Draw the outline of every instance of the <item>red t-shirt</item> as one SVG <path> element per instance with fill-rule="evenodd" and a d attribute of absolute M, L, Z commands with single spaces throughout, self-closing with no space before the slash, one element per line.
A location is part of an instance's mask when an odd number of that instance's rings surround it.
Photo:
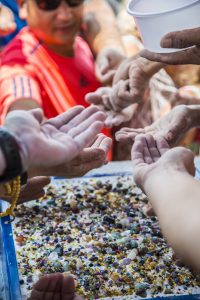
<path fill-rule="evenodd" d="M 74 46 L 74 57 L 63 57 L 53 52 L 43 45 L 30 30 L 26 26 L 4 50 L 1 55 L 0 86 L 0 106 L 1 120 L 2 122 L 11 104 L 21 98 L 30 99 L 35 99 L 43 109 L 46 117 L 51 118 L 65 111 L 76 104 L 81 105 L 88 106 L 84 99 L 86 94 L 95 90 L 101 86 L 95 76 L 94 63 L 94 59 L 91 51 L 87 43 L 80 37 L 76 38 Z"/>

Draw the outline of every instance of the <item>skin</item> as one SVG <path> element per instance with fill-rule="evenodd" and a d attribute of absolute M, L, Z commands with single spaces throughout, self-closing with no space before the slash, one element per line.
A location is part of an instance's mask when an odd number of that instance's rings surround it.
<path fill-rule="evenodd" d="M 179 105 L 167 114 L 149 126 L 139 129 L 123 128 L 118 132 L 116 134 L 116 140 L 122 142 L 126 141 L 129 143 L 133 143 L 138 134 L 144 134 L 149 133 L 155 137 L 160 136 L 162 137 L 172 146 L 176 145 L 179 141 L 189 129 L 199 126 L 200 121 L 200 105 Z"/>
<path fill-rule="evenodd" d="M 64 275 L 59 273 L 55 273 L 55 274 L 46 275 L 40 278 L 40 279 L 36 284 L 34 287 L 30 297 L 29 296 L 28 300 L 53 300 L 57 299 L 62 300 L 83 300 L 83 298 L 75 294 L 75 283 L 73 277 L 69 275 L 64 276 Z"/>
<path fill-rule="evenodd" d="M 14 16 L 11 10 L 5 6 L 4 5 L 0 5 L 0 36 L 6 36 L 12 33 L 16 30 L 16 25 L 14 20 Z"/>
<path fill-rule="evenodd" d="M 62 1 L 60 5 L 57 9 L 51 11 L 47 11 L 41 10 L 33 0 L 27 0 L 20 3 L 20 13 L 26 20 L 29 26 L 37 37 L 42 40 L 45 45 L 54 52 L 63 56 L 73 56 L 73 50 L 74 40 L 81 27 L 83 10 L 83 4 L 75 7 L 69 7 L 65 1 Z"/>
<path fill-rule="evenodd" d="M 21 190 L 19 198 L 17 204 L 20 204 L 29 201 L 41 198 L 42 197 L 45 195 L 44 187 L 50 183 L 50 179 L 49 177 L 39 176 L 41 177 L 37 177 L 28 179 L 27 184 L 21 187 Z M 0 198 L 6 201 L 10 202 L 10 200 L 7 195 L 6 192 L 6 191 L 3 185 L 1 185 L 0 188 Z"/>
<path fill-rule="evenodd" d="M 194 64 L 199 65 L 200 63 L 200 27 L 192 29 L 189 29 L 181 31 L 172 32 L 163 37 L 161 41 L 161 46 L 164 48 L 172 48 L 181 49 L 188 48 L 188 49 L 181 51 L 173 53 L 161 54 L 153 53 L 149 51 L 145 50 L 141 52 L 141 55 L 147 59 L 155 61 L 164 63 L 177 65 L 184 64 Z M 192 47 L 190 48 L 187 47 Z"/>
<path fill-rule="evenodd" d="M 111 128 L 119 125 L 130 120 L 132 117 L 134 112 L 134 108 L 132 107 L 127 108 L 122 110 L 118 112 L 113 111 L 115 110 L 110 109 L 109 105 L 106 104 L 109 100 L 109 96 L 111 97 L 113 89 L 114 88 L 107 87 L 98 88 L 96 92 L 87 94 L 85 98 L 86 101 L 91 104 L 94 104 L 99 107 L 100 110 L 105 113 L 107 117 L 105 121 L 105 126 L 109 128 Z"/>
<path fill-rule="evenodd" d="M 137 136 L 132 150 L 132 156 L 134 172 L 134 177 L 136 182 L 142 189 L 148 197 L 158 217 L 162 231 L 165 236 L 177 255 L 181 257 L 185 262 L 195 269 L 196 273 L 200 271 L 200 241 L 195 237 L 199 236 L 200 226 L 199 212 L 200 206 L 199 200 L 200 188 L 199 182 L 194 177 L 195 170 L 193 153 L 190 150 L 180 147 L 169 150 L 169 146 L 163 138 L 154 139 L 150 134 Z"/>
<path fill-rule="evenodd" d="M 134 57 L 124 60 L 119 67 L 116 72 L 114 77 L 112 89 L 105 89 L 103 94 L 101 89 L 87 95 L 86 100 L 91 103 L 101 103 L 108 110 L 121 113 L 120 112 L 124 109 L 135 103 L 141 102 L 144 96 L 145 92 L 148 87 L 149 81 L 153 75 L 159 71 L 165 65 L 158 63 L 152 62 L 138 56 L 134 56 Z M 101 99 L 99 96 L 101 93 Z"/>
<path fill-rule="evenodd" d="M 125 58 L 126 54 L 118 27 L 116 18 L 109 4 L 104 0 L 93 0 L 85 3 L 84 8 L 83 26 L 82 26 L 85 39 L 87 40 L 89 44 L 91 49 L 96 57 L 96 76 L 99 81 L 104 85 L 110 85 L 112 82 L 115 73 L 119 65 Z"/>
<path fill-rule="evenodd" d="M 42 111 L 39 108 L 28 112 L 24 111 L 19 111 L 11 112 L 7 117 L 4 125 L 16 138 L 20 148 L 20 152 L 23 166 L 25 170 L 29 169 L 29 171 L 37 169 L 38 173 L 42 172 L 45 168 L 54 168 L 72 160 L 80 154 L 83 149 L 91 144 L 95 139 L 97 134 L 102 130 L 105 117 L 103 113 L 99 111 L 97 107 L 91 107 L 85 110 L 82 106 L 77 106 L 62 114 L 57 117 L 51 119 L 46 122 L 42 123 L 43 115 Z M 2 175 L 5 168 L 4 158 L 0 171 Z"/>
<path fill-rule="evenodd" d="M 38 109 L 29 112 L 21 111 L 16 111 L 9 114 L 6 119 L 4 127 L 14 135 L 20 146 L 20 152 L 24 170 L 28 170 L 29 179 L 27 185 L 22 187 L 18 204 L 42 197 L 45 194 L 43 188 L 50 182 L 49 178 L 43 176 L 56 176 L 69 178 L 82 176 L 92 169 L 100 167 L 107 162 L 107 155 L 112 143 L 111 139 L 101 134 L 97 135 L 103 127 L 104 115 L 94 107 L 84 110 L 84 108 L 79 106 L 72 109 L 65 113 L 44 123 L 40 123 L 43 117 L 42 111 Z M 2 152 L 0 149 L 0 171 L 2 175 L 5 168 L 5 160 Z M 3 186 L 0 187 L 0 197 L 10 202 Z M 36 148 L 35 145 L 41 145 Z"/>

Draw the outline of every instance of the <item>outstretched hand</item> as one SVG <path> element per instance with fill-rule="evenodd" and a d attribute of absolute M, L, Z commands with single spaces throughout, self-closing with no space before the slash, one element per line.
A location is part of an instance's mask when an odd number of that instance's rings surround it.
<path fill-rule="evenodd" d="M 163 37 L 161 41 L 161 46 L 164 48 L 169 48 L 184 49 L 181 51 L 163 54 L 154 53 L 147 50 L 143 50 L 140 55 L 150 60 L 151 60 L 168 64 L 180 65 L 181 64 L 193 64 L 200 65 L 200 27 L 192 29 L 189 29 L 181 31 L 172 32 Z"/>
<path fill-rule="evenodd" d="M 121 62 L 125 59 L 124 55 L 122 55 L 122 53 L 114 49 L 110 48 L 104 48 L 98 55 L 96 61 L 96 76 L 99 81 L 104 85 L 107 85 L 112 83 L 116 70 L 119 66 Z"/>
<path fill-rule="evenodd" d="M 22 186 L 17 204 L 20 204 L 29 201 L 41 198 L 42 197 L 45 195 L 44 187 L 48 185 L 50 182 L 50 178 L 48 177 L 44 177 L 40 176 L 42 177 L 36 177 L 28 179 L 28 180 L 27 184 Z M 0 187 L 0 195 L 1 199 L 3 199 L 9 202 L 11 201 L 10 197 L 8 197 L 8 196 L 3 185 L 1 186 Z"/>
<path fill-rule="evenodd" d="M 111 128 L 119 125 L 125 122 L 128 122 L 132 117 L 134 112 L 134 108 L 132 107 L 128 107 L 119 111 L 115 111 L 113 108 L 112 104 L 113 94 L 113 90 L 115 90 L 115 88 L 105 87 L 104 87 L 97 89 L 95 92 L 87 94 L 86 97 L 86 101 L 91 104 L 97 105 L 100 110 L 105 113 L 106 116 L 105 125 L 107 128 Z"/>
<path fill-rule="evenodd" d="M 41 168 L 32 169 L 30 175 L 33 176 L 43 175 L 44 176 L 55 176 L 59 177 L 68 178 L 81 177 L 91 170 L 100 167 L 106 163 L 107 163 L 107 155 L 110 149 L 112 144 L 112 140 L 103 134 L 99 134 L 93 144 L 89 147 L 82 150 L 77 157 L 70 161 L 62 162 L 62 164 L 59 164 L 52 167 Z"/>
<path fill-rule="evenodd" d="M 141 134 L 136 137 L 135 142 L 132 149 L 132 159 L 133 163 L 134 179 L 137 185 L 145 192 L 145 186 L 147 183 L 147 181 L 154 177 L 159 176 L 166 170 L 172 169 L 177 169 L 185 171 L 194 176 L 195 172 L 194 161 L 194 157 L 191 151 L 187 149 L 182 147 L 178 147 L 170 149 L 169 145 L 166 140 L 161 137 L 154 139 L 152 135 L 148 134 Z"/>
<path fill-rule="evenodd" d="M 42 167 L 47 167 L 47 168 L 71 161 L 75 157 L 80 154 L 82 150 L 94 141 L 97 135 L 103 127 L 105 118 L 105 115 L 95 106 L 84 109 L 83 107 L 77 106 L 62 114 L 43 123 L 42 124 L 43 114 L 40 109 L 35 109 L 31 111 L 15 111 L 8 114 L 4 126 L 9 129 L 10 132 L 14 134 L 21 148 L 21 153 L 24 169 Z"/>
<path fill-rule="evenodd" d="M 184 135 L 192 126 L 192 121 L 189 106 L 181 105 L 174 108 L 174 109 L 151 125 L 144 128 L 137 129 L 127 128 L 123 128 L 116 133 L 116 140 L 120 142 L 124 142 L 125 141 L 129 143 L 133 143 L 138 134 L 150 134 L 156 137 L 161 136 L 172 146 L 178 143 L 178 142 Z"/>
<path fill-rule="evenodd" d="M 10 34 L 16 30 L 16 25 L 14 20 L 14 16 L 12 12 L 9 8 L 5 6 L 0 4 L 0 36 L 6 36 Z"/>

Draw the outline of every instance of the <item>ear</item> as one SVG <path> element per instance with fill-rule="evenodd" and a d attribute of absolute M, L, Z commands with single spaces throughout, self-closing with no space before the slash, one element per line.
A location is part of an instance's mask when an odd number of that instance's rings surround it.
<path fill-rule="evenodd" d="M 17 2 L 19 2 L 19 16 L 22 20 L 26 20 L 27 18 L 27 1 L 23 0 Z"/>

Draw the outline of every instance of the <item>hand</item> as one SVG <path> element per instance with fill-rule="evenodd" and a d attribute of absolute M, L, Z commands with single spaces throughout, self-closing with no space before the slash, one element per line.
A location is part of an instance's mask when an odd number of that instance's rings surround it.
<path fill-rule="evenodd" d="M 84 107 L 77 106 L 62 114 L 45 122 L 42 125 L 43 114 L 40 109 L 35 109 L 31 111 L 16 111 L 9 113 L 5 121 L 5 127 L 7 127 L 10 132 L 14 134 L 21 148 L 21 152 L 24 169 L 33 168 L 47 168 L 71 161 L 74 158 L 95 139 L 97 134 L 102 130 L 105 117 L 103 113 L 99 111 L 97 107 L 90 107 L 87 109 L 82 108 Z"/>
<path fill-rule="evenodd" d="M 87 94 L 86 97 L 86 101 L 89 103 L 97 105 L 101 111 L 105 113 L 106 117 L 105 124 L 106 127 L 111 128 L 119 125 L 125 122 L 127 122 L 132 118 L 134 111 L 134 107 L 129 107 L 118 112 L 115 112 L 111 106 L 113 106 L 111 104 L 113 96 L 113 89 L 109 87 L 104 87 L 97 89 L 95 92 Z"/>
<path fill-rule="evenodd" d="M 166 170 L 182 170 L 194 176 L 195 172 L 194 161 L 194 157 L 191 151 L 185 148 L 181 147 L 177 147 L 169 150 L 169 144 L 161 137 L 154 139 L 152 135 L 148 134 L 144 135 L 141 134 L 136 137 L 135 142 L 132 149 L 132 156 L 134 175 L 134 179 L 137 185 L 145 192 L 145 187 L 147 180 L 151 180 L 154 176 L 161 176 L 162 172 Z"/>
<path fill-rule="evenodd" d="M 170 145 L 175 145 L 192 126 L 193 125 L 192 121 L 191 112 L 190 108 L 184 105 L 181 105 L 174 108 L 174 109 L 151 125 L 144 128 L 136 129 L 127 128 L 123 128 L 118 132 L 116 134 L 116 140 L 120 142 L 121 141 L 126 141 L 132 144 L 138 134 L 144 134 L 148 133 L 156 137 L 160 136 L 164 138 Z"/>
<path fill-rule="evenodd" d="M 30 297 L 26 300 L 48 300 L 53 299 L 78 300 L 82 300 L 84 299 L 80 296 L 76 294 L 75 281 L 72 275 L 68 274 L 54 273 L 50 274 L 46 274 L 39 278 L 39 279 L 33 287 Z"/>
<path fill-rule="evenodd" d="M 114 75 L 115 75 L 116 71 L 116 70 L 120 64 L 125 58 L 120 52 L 114 49 L 108 48 L 101 50 L 97 57 L 96 62 L 96 76 L 99 81 L 104 85 L 108 85 L 112 83 Z"/>
<path fill-rule="evenodd" d="M 114 111 L 119 112 L 123 109 L 126 108 L 132 104 L 141 102 L 143 100 L 145 92 L 146 92 L 149 86 L 149 81 L 154 74 L 160 70 L 163 65 L 157 63 L 153 63 L 141 57 L 135 56 L 124 61 L 117 70 L 113 82 L 114 84 L 111 91 L 109 96 L 109 100 L 105 101 L 104 102 L 105 107 L 109 109 Z"/>
<path fill-rule="evenodd" d="M 166 35 L 161 41 L 161 46 L 164 48 L 173 48 L 180 49 L 189 48 L 182 51 L 172 53 L 168 53 L 164 54 L 153 53 L 147 50 L 141 51 L 141 56 L 154 61 L 170 64 L 178 65 L 183 64 L 193 64 L 200 65 L 200 27 L 181 31 L 172 32 Z"/>
<path fill-rule="evenodd" d="M 16 203 L 19 204 L 33 200 L 38 199 L 44 196 L 45 193 L 44 188 L 44 187 L 50 183 L 50 179 L 47 177 L 36 177 L 28 180 L 27 184 L 21 187 L 21 190 L 18 202 Z M 10 199 L 7 195 L 4 187 L 2 185 L 0 188 L 0 197 L 5 200 L 9 202 L 10 202 Z"/>
<path fill-rule="evenodd" d="M 5 6 L 0 4 L 0 36 L 6 36 L 10 34 L 16 30 L 16 25 L 14 20 L 14 16 L 12 12 L 9 8 Z"/>
<path fill-rule="evenodd" d="M 96 139 L 94 143 L 88 148 L 83 149 L 81 153 L 75 158 L 71 161 L 66 161 L 59 165 L 49 168 L 42 168 L 33 170 L 31 176 L 43 175 L 48 176 L 55 176 L 59 177 L 68 178 L 81 177 L 91 170 L 99 167 L 103 165 L 107 162 L 107 155 L 110 148 L 112 144 L 112 140 L 103 134 L 99 134 Z"/>
<path fill-rule="evenodd" d="M 124 108 L 125 108 L 134 103 L 138 103 L 142 101 L 144 96 L 145 92 L 149 86 L 149 81 L 154 73 L 151 69 L 151 65 L 153 66 L 152 62 L 137 56 L 129 60 L 129 65 L 126 70 L 125 64 L 118 69 L 114 79 L 114 82 L 117 86 L 113 93 L 113 98 L 112 104 L 115 111 L 119 111 Z M 158 71 L 156 68 L 155 73 Z"/>

